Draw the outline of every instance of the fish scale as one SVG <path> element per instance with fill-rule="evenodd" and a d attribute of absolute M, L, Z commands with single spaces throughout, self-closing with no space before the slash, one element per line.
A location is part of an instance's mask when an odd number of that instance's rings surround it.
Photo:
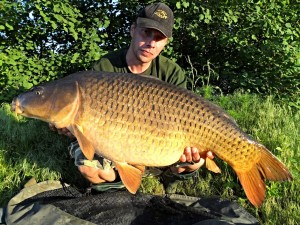
<path fill-rule="evenodd" d="M 152 85 L 146 85 L 146 83 L 139 84 L 137 78 L 134 82 L 128 82 L 129 78 L 125 75 L 118 79 L 109 79 L 112 77 L 107 77 L 105 81 L 101 80 L 94 80 L 87 83 L 91 86 L 87 86 L 86 90 L 94 90 L 99 88 L 102 93 L 93 101 L 104 101 L 103 107 L 108 106 L 103 111 L 100 107 L 100 112 L 106 116 L 96 115 L 92 117 L 103 119 L 108 126 L 119 123 L 117 119 L 121 115 L 116 112 L 121 104 L 124 104 L 123 110 L 125 110 L 121 117 L 122 121 L 126 121 L 128 125 L 121 136 L 125 139 L 130 139 L 142 141 L 142 146 L 150 151 L 171 152 L 166 148 L 173 148 L 172 154 L 174 154 L 173 158 L 178 159 L 182 153 L 182 149 L 187 146 L 193 145 L 204 151 L 212 150 L 219 156 L 219 149 L 223 148 L 223 143 L 216 139 L 217 136 L 210 135 L 209 131 L 214 130 L 217 123 L 221 122 L 213 115 L 206 110 L 202 114 L 197 110 L 193 110 L 199 102 L 200 97 L 194 95 L 185 97 L 179 94 L 172 89 L 165 90 L 165 87 L 161 87 L 161 82 L 149 83 Z M 156 156 L 151 158 L 147 156 L 147 160 L 143 159 L 133 159 L 137 164 L 142 165 L 146 161 L 148 166 L 166 166 L 166 160 L 159 161 Z M 110 143 L 116 142 L 120 135 L 113 132 L 114 129 L 108 129 L 109 135 L 102 133 L 105 137 L 109 136 Z M 113 150 L 115 155 L 130 158 L 124 155 L 123 148 L 120 144 L 118 149 Z M 112 156 L 101 148 L 101 154 L 109 158 L 115 158 L 118 156 Z M 143 100 L 151 104 L 141 106 L 138 100 L 143 95 Z M 139 151 L 131 146 L 131 151 L 127 151 L 127 155 L 131 155 Z M 140 130 L 143 130 L 150 135 L 141 135 Z M 164 128 L 171 130 L 166 136 Z M 242 154 L 238 155 L 240 159 L 244 158 Z M 229 163 L 237 160 L 231 158 Z M 140 125 L 138 130 L 135 122 Z M 124 94 L 119 100 L 120 93 Z M 218 112 L 224 113 L 219 108 Z M 115 102 L 114 106 L 109 102 Z M 168 143 L 176 143 L 169 146 Z M 127 162 L 132 163 L 128 158 Z M 195 127 L 196 123 L 200 125 Z"/>
<path fill-rule="evenodd" d="M 124 184 L 131 193 L 135 193 L 140 185 L 145 166 L 168 166 L 178 161 L 185 147 L 197 147 L 202 156 L 208 151 L 212 151 L 215 155 L 229 164 L 237 174 L 248 198 L 254 206 L 259 207 L 265 198 L 265 180 L 291 180 L 292 176 L 284 165 L 266 148 L 241 130 L 233 119 L 220 107 L 189 91 L 161 81 L 157 79 L 131 74 L 110 73 L 90 71 L 84 71 L 66 77 L 56 81 L 46 83 L 18 96 L 12 103 L 12 110 L 25 116 L 40 119 L 52 123 L 59 128 L 67 126 L 76 137 L 83 152 L 88 159 L 92 159 L 95 153 L 101 155 L 114 162 Z M 212 159 L 206 158 L 206 167 L 215 172 L 221 172 Z"/>
<path fill-rule="evenodd" d="M 178 150 L 173 157 L 178 160 L 183 148 L 183 143 L 182 138 L 178 139 L 183 135 L 179 132 L 174 134 L 174 126 L 175 118 L 174 114 L 168 115 L 170 120 L 169 121 L 161 120 L 159 114 L 154 112 L 159 112 L 162 108 L 160 107 L 155 111 L 152 106 L 156 104 L 149 105 L 145 108 L 140 106 L 138 99 L 139 96 L 143 96 L 149 98 L 150 101 L 157 101 L 162 98 L 164 103 L 167 94 L 161 98 L 157 97 L 160 92 L 157 87 L 152 86 L 148 89 L 140 89 L 144 91 L 135 91 L 138 87 L 133 91 L 134 86 L 132 85 L 125 89 L 126 99 L 123 97 L 120 102 L 119 96 L 115 96 L 114 101 L 118 105 L 125 104 L 125 108 L 126 110 L 123 115 L 127 114 L 127 117 L 121 120 L 127 124 L 127 129 L 123 129 L 122 138 L 130 140 L 138 140 L 142 142 L 141 146 L 146 149 L 161 149 L 157 146 L 165 146 L 166 149 L 175 149 L 182 148 Z M 110 110 L 115 107 L 108 107 L 104 110 L 100 109 L 100 112 L 106 111 L 105 116 L 99 115 L 98 114 L 92 117 L 97 117 L 104 121 L 113 120 L 112 123 L 120 123 L 117 119 L 121 116 L 116 113 L 116 110 Z M 99 134 L 109 138 L 109 143 L 115 143 L 120 136 L 114 133 L 114 129 L 103 129 L 106 133 Z M 99 100 L 104 101 L 106 103 L 114 97 L 111 93 L 112 89 L 109 86 L 110 81 L 107 81 L 107 84 L 103 84 L 103 86 L 108 88 L 105 95 L 98 95 Z M 151 159 L 147 158 L 147 164 L 158 166 L 165 166 L 165 161 L 159 162 L 157 155 Z M 114 150 L 114 154 L 120 156 L 125 157 L 123 151 L 124 147 L 120 144 L 118 148 Z M 114 93 L 124 93 L 122 88 L 126 85 L 117 85 L 112 83 L 111 86 L 120 87 L 114 90 Z M 178 143 L 178 141 L 174 142 L 169 141 L 168 143 L 164 143 L 164 138 L 171 139 L 182 140 L 179 147 L 172 143 Z M 92 83 L 95 85 L 87 87 L 87 90 L 92 90 L 100 86 L 95 81 L 87 83 Z M 111 153 L 101 150 L 101 154 L 109 158 L 117 156 L 111 156 Z M 131 149 L 131 151 L 126 151 L 129 156 L 137 152 L 137 149 Z M 165 128 L 171 127 L 173 132 L 163 132 Z M 139 159 L 140 162 L 135 163 L 142 164 L 143 159 Z M 163 149 L 159 152 L 170 152 Z M 141 126 L 132 125 L 136 123 L 141 124 Z M 142 134 L 146 133 L 146 135 L 141 135 L 140 130 L 143 130 Z M 110 104 L 104 104 L 103 104 L 104 107 Z M 137 160 L 131 157 L 131 160 Z M 105 138 L 104 142 L 108 142 Z M 106 148 L 111 150 L 111 147 Z M 111 114 L 114 115 L 115 120 Z M 101 143 L 100 143 L 100 145 L 106 145 Z M 126 79 L 124 83 L 126 84 Z M 87 129 L 92 129 L 92 127 Z"/>

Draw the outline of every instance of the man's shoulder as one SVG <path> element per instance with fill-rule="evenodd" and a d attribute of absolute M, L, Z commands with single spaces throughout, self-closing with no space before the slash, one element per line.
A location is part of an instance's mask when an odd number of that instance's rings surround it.
<path fill-rule="evenodd" d="M 158 56 L 158 60 L 162 63 L 170 63 L 172 65 L 180 67 L 178 64 L 169 58 L 161 54 Z"/>
<path fill-rule="evenodd" d="M 184 73 L 184 70 L 174 61 L 167 57 L 160 54 L 157 58 L 157 62 L 156 65 L 159 65 L 159 69 L 164 71 L 166 72 L 167 70 L 167 74 L 173 74 L 175 71 L 179 73 Z"/>
<path fill-rule="evenodd" d="M 186 88 L 186 79 L 185 72 L 177 63 L 170 59 L 162 55 L 159 55 L 156 60 L 154 65 L 156 66 L 156 70 L 157 72 L 156 76 L 160 78 L 162 80 L 172 84 Z"/>
<path fill-rule="evenodd" d="M 126 56 L 126 53 L 128 49 L 126 48 L 120 48 L 122 49 L 115 50 L 108 53 L 101 58 L 101 60 L 104 59 L 110 59 L 108 60 L 118 59 L 122 58 Z"/>
<path fill-rule="evenodd" d="M 116 72 L 126 72 L 127 65 L 126 62 L 126 55 L 127 49 L 123 48 L 123 49 L 116 50 L 108 53 L 102 57 L 101 58 L 99 61 L 94 64 L 93 69 L 97 71 Z"/>
<path fill-rule="evenodd" d="M 170 71 L 180 71 L 180 73 L 183 73 L 183 70 L 176 62 L 169 58 L 160 54 L 157 58 L 159 67 L 161 68 L 159 69 Z"/>

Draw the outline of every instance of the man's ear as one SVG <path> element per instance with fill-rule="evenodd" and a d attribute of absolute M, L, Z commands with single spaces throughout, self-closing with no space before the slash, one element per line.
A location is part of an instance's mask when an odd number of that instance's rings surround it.
<path fill-rule="evenodd" d="M 130 28 L 130 34 L 132 38 L 134 36 L 134 32 L 136 28 L 136 24 L 134 23 L 133 23 Z"/>

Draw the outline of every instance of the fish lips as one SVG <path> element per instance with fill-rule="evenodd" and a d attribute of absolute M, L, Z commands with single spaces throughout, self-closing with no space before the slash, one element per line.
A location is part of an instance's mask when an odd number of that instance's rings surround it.
<path fill-rule="evenodd" d="M 19 102 L 17 97 L 15 97 L 12 102 L 10 106 L 11 106 L 10 110 L 13 112 L 14 112 L 18 114 L 22 114 L 24 110 L 22 108 Z"/>

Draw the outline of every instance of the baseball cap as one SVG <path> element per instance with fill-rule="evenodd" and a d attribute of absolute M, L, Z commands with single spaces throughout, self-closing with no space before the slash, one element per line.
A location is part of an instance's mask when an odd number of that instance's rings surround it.
<path fill-rule="evenodd" d="M 161 32 L 168 38 L 172 37 L 172 30 L 174 23 L 174 18 L 172 10 L 165 4 L 163 3 L 155 3 L 150 5 L 149 5 L 142 9 L 138 15 L 137 21 L 137 25 L 142 26 L 140 27 L 152 28 L 160 31 Z"/>

